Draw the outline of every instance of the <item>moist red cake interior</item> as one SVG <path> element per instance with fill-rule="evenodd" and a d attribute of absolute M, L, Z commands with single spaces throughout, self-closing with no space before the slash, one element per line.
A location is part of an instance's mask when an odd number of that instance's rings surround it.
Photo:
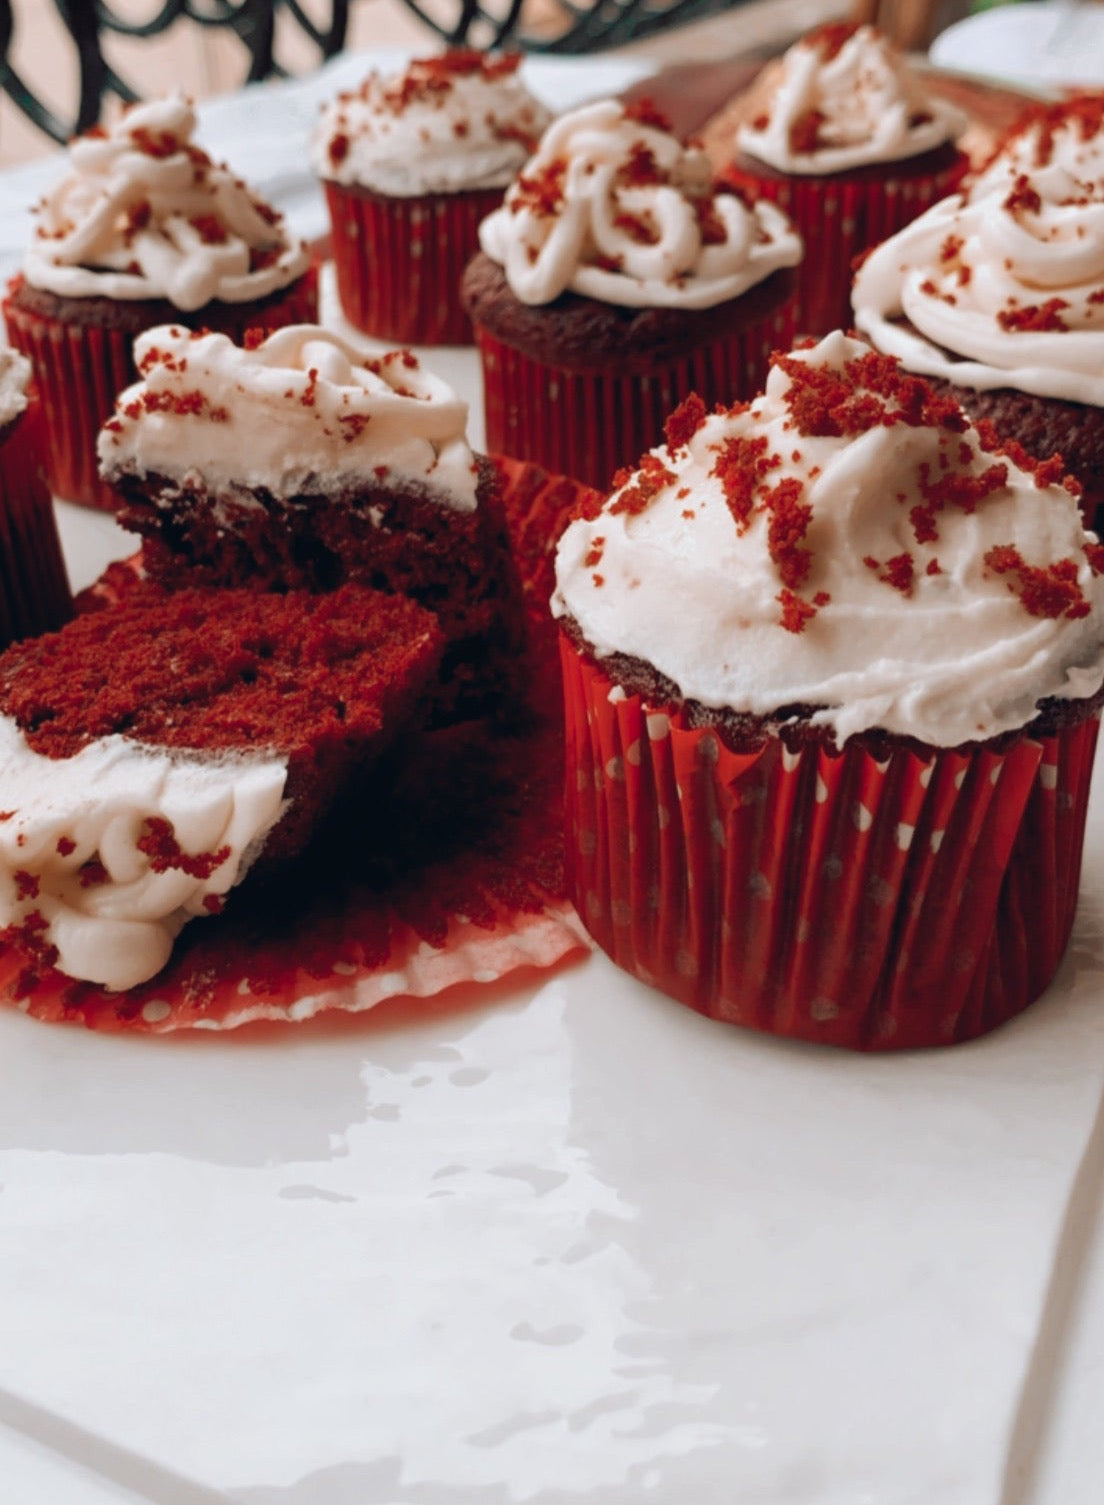
<path fill-rule="evenodd" d="M 401 731 L 424 720 L 425 691 L 437 668 L 442 640 L 433 616 L 412 601 L 350 584 L 326 595 L 187 589 L 168 595 L 147 583 L 110 609 L 80 616 L 59 632 L 17 644 L 0 657 L 0 711 L 15 719 L 32 749 L 49 758 L 71 757 L 93 738 L 121 735 L 143 744 L 221 757 L 270 753 L 287 758 L 289 811 L 266 847 L 266 857 L 290 855 L 306 842 L 321 817 L 353 779 L 372 767 Z"/>

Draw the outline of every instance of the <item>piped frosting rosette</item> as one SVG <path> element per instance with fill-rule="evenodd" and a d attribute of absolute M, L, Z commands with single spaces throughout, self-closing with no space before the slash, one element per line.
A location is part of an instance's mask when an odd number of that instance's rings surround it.
<path fill-rule="evenodd" d="M 852 298 L 856 325 L 882 350 L 899 357 L 910 370 L 981 390 L 1010 387 L 1043 397 L 1104 406 L 1104 178 L 1086 183 L 1055 159 L 1031 174 L 990 173 L 971 193 L 943 200 L 872 253 L 856 275 Z"/>
<path fill-rule="evenodd" d="M 24 274 L 31 285 L 68 297 L 104 296 L 122 300 L 167 299 L 184 312 L 196 310 L 213 301 L 240 303 L 264 298 L 301 276 L 310 264 L 306 246 L 289 238 L 281 216 L 257 197 L 224 165 L 216 163 L 192 141 L 197 116 L 181 95 L 133 106 L 111 126 L 76 139 L 69 148 L 69 171 L 36 207 L 34 240 L 25 258 Z"/>
<path fill-rule="evenodd" d="M 484 252 L 503 267 L 511 289 L 522 302 L 533 305 L 550 303 L 566 290 L 617 306 L 703 309 L 736 298 L 780 269 L 798 264 L 802 243 L 786 216 L 771 203 L 751 203 L 735 192 L 713 192 L 709 160 L 702 151 L 687 147 L 631 107 L 606 99 L 583 107 L 556 120 L 507 194 L 504 206 L 481 225 L 480 243 Z"/>
<path fill-rule="evenodd" d="M 956 138 L 965 129 L 965 117 L 955 106 L 929 95 L 920 79 L 889 40 L 873 26 L 838 23 L 817 29 L 792 46 L 783 57 L 767 109 L 736 131 L 738 148 L 781 172 L 792 174 L 827 174 L 915 157 Z"/>
<path fill-rule="evenodd" d="M 223 335 L 196 333 L 172 324 L 147 331 L 134 345 L 140 380 L 122 393 L 98 440 L 104 477 L 153 474 L 183 483 L 200 476 L 206 488 L 222 491 L 264 489 L 281 498 L 337 489 L 367 474 L 388 474 L 423 486 L 446 506 L 469 512 L 476 507 L 476 462 L 466 438 L 467 404 L 407 350 L 372 355 L 317 325 L 290 326 L 242 348 Z"/>
<path fill-rule="evenodd" d="M 888 359 L 841 334 L 777 360 L 762 399 L 710 417 L 693 401 L 672 417 L 668 440 L 589 518 L 570 525 L 559 546 L 554 610 L 564 624 L 569 872 L 573 897 L 592 935 L 622 967 L 705 1013 L 754 1027 L 862 1049 L 931 1045 L 978 1035 L 1026 1006 L 1053 976 L 1072 927 L 1104 659 L 1104 557 L 1053 467 L 1032 466 Z"/>

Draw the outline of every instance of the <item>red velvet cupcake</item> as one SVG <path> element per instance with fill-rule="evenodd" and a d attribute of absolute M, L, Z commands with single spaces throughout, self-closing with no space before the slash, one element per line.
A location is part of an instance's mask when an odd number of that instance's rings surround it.
<path fill-rule="evenodd" d="M 333 230 L 332 247 L 339 299 L 346 317 L 358 329 L 395 344 L 471 344 L 471 328 L 457 295 L 463 267 L 478 248 L 478 223 L 502 202 L 503 192 L 535 145 L 549 115 L 520 82 L 518 55 L 495 57 L 467 49 L 455 49 L 438 56 L 414 60 L 404 72 L 385 79 L 373 71 L 357 89 L 340 94 L 324 112 L 314 143 L 314 164 L 324 184 Z"/>
<path fill-rule="evenodd" d="M 801 242 L 785 215 L 769 202 L 752 203 L 735 192 L 715 192 L 705 153 L 682 146 L 652 109 L 606 100 L 576 110 L 553 123 L 498 211 L 480 227 L 481 253 L 464 273 L 463 298 L 472 318 L 482 359 L 488 448 L 604 488 L 618 468 L 661 439 L 664 417 L 692 390 L 711 404 L 749 397 L 761 384 L 772 349 L 789 344 L 792 333 L 792 268 L 801 258 Z"/>
<path fill-rule="evenodd" d="M 777 203 L 791 216 L 809 248 L 799 272 L 797 333 L 816 336 L 849 324 L 851 263 L 865 250 L 883 240 L 956 188 L 969 166 L 968 157 L 953 144 L 967 122 L 958 109 L 928 93 L 887 39 L 872 27 L 842 23 L 823 26 L 795 44 L 757 84 L 749 119 L 736 133 L 736 155 L 721 168 L 721 179 Z"/>
<path fill-rule="evenodd" d="M 671 417 L 667 444 L 560 540 L 554 608 L 562 623 L 567 729 L 567 832 L 570 888 L 586 927 L 617 964 L 705 1014 L 774 1033 L 860 1049 L 922 1047 L 971 1038 L 1008 1019 L 1042 993 L 1060 962 L 1075 914 L 1087 799 L 1104 681 L 1104 548 L 1084 531 L 1070 491 L 969 425 L 960 408 L 863 343 L 839 333 L 775 361 L 763 398 L 712 416 L 693 400 Z"/>
<path fill-rule="evenodd" d="M 522 609 L 495 470 L 473 454 L 465 437 L 467 406 L 407 350 L 371 357 L 314 325 L 288 328 L 241 348 L 222 335 L 195 335 L 176 325 L 150 331 L 135 344 L 141 380 L 123 392 L 99 442 L 105 479 L 125 496 L 119 522 L 144 538 L 144 568 L 149 577 L 171 589 L 191 584 L 325 591 L 350 580 L 414 598 L 434 612 L 448 641 L 439 678 L 438 714 L 444 718 L 510 709 L 517 678 Z"/>
<path fill-rule="evenodd" d="M 0 649 L 17 639 L 59 627 L 71 614 L 72 602 L 51 500 L 42 472 L 46 446 L 38 397 L 30 383 L 30 363 L 10 348 L 0 350 Z"/>
<path fill-rule="evenodd" d="M 281 216 L 191 142 L 196 118 L 189 103 L 178 97 L 135 106 L 108 130 L 99 128 L 71 143 L 70 173 L 37 205 L 34 243 L 2 306 L 11 341 L 32 360 L 49 436 L 47 476 L 52 492 L 68 500 L 113 510 L 118 498 L 98 479 L 95 452 L 97 434 L 117 395 L 136 375 L 130 348 L 137 333 L 168 320 L 223 331 L 241 340 L 246 330 L 312 320 L 317 316 L 316 277 L 305 245 L 290 240 Z"/>
<path fill-rule="evenodd" d="M 151 586 L 138 587 L 116 607 L 79 616 L 60 631 L 12 646 L 0 658 L 0 942 L 19 947 L 27 959 L 24 989 L 53 972 L 118 990 L 132 987 L 159 972 L 185 922 L 217 914 L 248 872 L 269 871 L 295 856 L 379 768 L 380 759 L 408 727 L 420 725 L 442 642 L 433 617 L 414 603 L 349 584 L 327 595 L 185 590 L 168 596 Z"/>

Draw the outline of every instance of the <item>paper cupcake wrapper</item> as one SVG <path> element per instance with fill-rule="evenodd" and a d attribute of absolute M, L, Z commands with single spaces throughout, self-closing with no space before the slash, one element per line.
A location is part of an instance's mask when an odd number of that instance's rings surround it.
<path fill-rule="evenodd" d="M 326 1010 L 361 1012 L 384 1002 L 429 998 L 451 989 L 480 987 L 557 965 L 586 951 L 591 944 L 564 892 L 562 857 L 562 740 L 558 652 L 545 589 L 541 613 L 536 609 L 556 531 L 588 493 L 570 480 L 506 460 L 499 464 L 505 520 L 531 619 L 524 661 L 533 723 L 524 733 L 506 734 L 495 724 L 469 723 L 467 758 L 445 762 L 436 741 L 422 750 L 438 802 L 474 838 L 439 852 L 434 824 L 430 858 L 384 884 L 364 882 L 359 869 L 359 841 L 351 842 L 344 872 L 331 873 L 324 898 L 300 875 L 302 907 L 284 924 L 241 917 L 232 901 L 225 915 L 186 927 L 168 967 L 154 979 L 122 995 L 50 973 L 31 981 L 24 970 L 32 959 L 14 938 L 0 935 L 0 999 L 42 1020 L 71 1023 L 98 1030 L 166 1033 L 183 1029 L 227 1029 L 258 1020 L 302 1021 Z M 142 580 L 141 553 L 115 563 L 77 600 L 79 610 L 110 610 Z M 400 810 L 390 818 L 403 831 L 411 829 Z M 447 784 L 446 767 L 456 767 L 459 777 Z M 419 793 L 418 821 L 428 819 Z"/>
<path fill-rule="evenodd" d="M 72 325 L 22 310 L 9 299 L 2 308 L 11 343 L 33 362 L 49 442 L 44 455 L 47 482 L 54 496 L 101 510 L 114 511 L 122 501 L 118 493 L 99 479 L 95 447 L 102 424 L 111 415 L 118 392 L 138 378 L 132 355 L 135 334 L 118 330 Z M 248 328 L 270 329 L 317 319 L 317 273 L 313 269 L 289 288 L 285 296 L 258 309 L 255 305 L 229 306 L 181 316 L 179 322 L 224 333 L 239 343 Z"/>
<path fill-rule="evenodd" d="M 781 1035 L 868 1050 L 942 1045 L 985 1033 L 1022 1010 L 1046 987 L 1062 958 L 1076 908 L 1085 817 L 1098 718 L 1091 716 L 1050 738 L 1021 738 L 1002 751 L 936 751 L 927 760 L 902 746 L 883 764 L 855 745 L 834 758 L 815 745 L 792 754 L 775 738 L 754 754 L 734 754 L 710 729 L 691 729 L 615 688 L 605 675 L 564 643 L 562 652 L 566 710 L 566 854 L 568 889 L 591 935 L 619 966 L 706 1015 Z"/>
<path fill-rule="evenodd" d="M 72 602 L 51 500 L 43 475 L 45 444 L 41 407 L 32 388 L 29 405 L 0 446 L 0 649 L 16 640 L 58 628 L 72 614 Z"/>
<path fill-rule="evenodd" d="M 771 199 L 790 215 L 805 242 L 805 254 L 798 268 L 796 334 L 819 337 L 837 328 L 848 329 L 854 325 L 850 299 L 854 259 L 903 228 L 932 205 L 955 191 L 969 164 L 965 156 L 933 175 L 855 179 L 840 177 L 761 178 L 737 164 L 726 167 L 720 177 L 757 197 Z"/>
<path fill-rule="evenodd" d="M 332 229 L 332 252 L 339 300 L 346 318 L 359 330 L 397 345 L 471 345 L 472 326 L 459 301 L 459 286 L 465 266 L 478 249 L 479 222 L 502 203 L 503 188 L 407 198 L 389 198 L 326 181 L 325 188 Z"/>
<path fill-rule="evenodd" d="M 487 447 L 493 453 L 511 456 L 557 473 L 565 473 L 590 486 L 607 491 L 614 473 L 623 466 L 634 466 L 644 452 L 663 442 L 665 421 L 686 396 L 696 391 L 708 408 L 746 400 L 762 389 L 772 352 L 791 347 L 794 329 L 791 299 L 766 320 L 667 362 L 655 375 L 619 374 L 614 371 L 579 372 L 548 366 L 507 345 L 478 325 L 475 334 L 482 361 Z"/>

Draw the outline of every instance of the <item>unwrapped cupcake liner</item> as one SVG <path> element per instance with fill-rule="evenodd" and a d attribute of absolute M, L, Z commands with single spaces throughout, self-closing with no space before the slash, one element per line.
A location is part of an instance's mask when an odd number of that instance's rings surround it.
<path fill-rule="evenodd" d="M 44 478 L 45 438 L 40 404 L 32 387 L 28 409 L 16 419 L 0 443 L 0 646 L 59 627 L 72 614 L 72 601 L 51 500 Z"/>
<path fill-rule="evenodd" d="M 562 643 L 566 715 L 566 859 L 569 891 L 592 937 L 622 968 L 706 1015 L 775 1034 L 868 1051 L 949 1044 L 985 1033 L 1027 1007 L 1049 984 L 1065 950 L 1075 914 L 1090 777 L 1099 718 L 1093 714 L 1046 738 L 1020 737 L 1001 749 L 934 750 L 926 758 L 902 743 L 883 763 L 853 742 L 834 757 L 816 743 L 791 752 L 775 737 L 748 755 L 729 750 L 714 729 L 690 727 L 620 689 L 596 666 Z"/>
<path fill-rule="evenodd" d="M 790 347 L 794 332 L 792 299 L 770 317 L 667 362 L 654 374 L 622 374 L 610 369 L 582 372 L 549 366 L 502 342 L 481 325 L 475 331 L 482 362 L 487 447 L 490 452 L 524 460 L 606 491 L 619 467 L 634 465 L 644 452 L 663 442 L 666 418 L 693 391 L 710 407 L 747 400 L 763 388 L 772 352 Z"/>
<path fill-rule="evenodd" d="M 836 328 L 852 328 L 851 285 L 855 259 L 899 230 L 956 189 L 970 164 L 962 153 L 955 161 L 933 174 L 893 176 L 891 163 L 884 178 L 861 176 L 758 177 L 750 167 L 735 163 L 723 169 L 722 178 L 740 189 L 777 203 L 793 220 L 805 243 L 805 254 L 797 269 L 796 335 L 820 337 Z"/>
<path fill-rule="evenodd" d="M 332 252 L 339 300 L 346 319 L 362 332 L 397 345 L 471 345 L 472 327 L 458 296 L 464 267 L 479 248 L 478 230 L 481 220 L 502 204 L 504 188 L 394 199 L 327 181 L 325 187 L 332 229 Z"/>
<path fill-rule="evenodd" d="M 2 308 L 11 343 L 33 362 L 48 440 L 44 456 L 47 482 L 54 496 L 109 512 L 116 510 L 122 499 L 118 491 L 99 480 L 96 445 L 101 426 L 112 413 L 118 392 L 138 379 L 132 353 L 134 332 L 66 322 L 22 309 L 9 297 Z M 266 300 L 264 304 L 218 305 L 179 318 L 177 322 L 225 334 L 240 344 L 249 328 L 270 329 L 317 320 L 317 275 L 314 269 L 288 287 L 283 297 Z"/>

